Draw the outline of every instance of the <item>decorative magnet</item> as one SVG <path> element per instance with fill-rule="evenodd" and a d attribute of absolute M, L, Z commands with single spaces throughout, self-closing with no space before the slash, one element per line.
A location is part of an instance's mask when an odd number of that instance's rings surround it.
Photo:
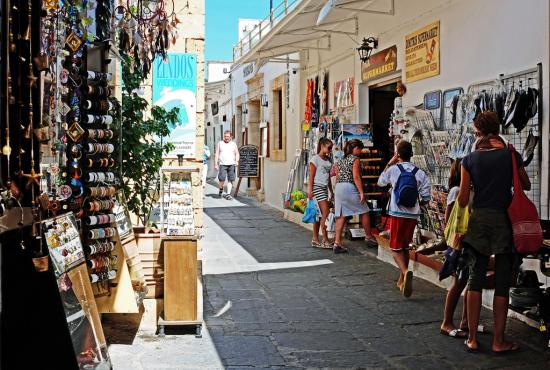
<path fill-rule="evenodd" d="M 60 199 L 65 200 L 69 198 L 72 194 L 72 190 L 70 186 L 66 185 L 62 185 L 58 187 L 58 192 Z"/>
<path fill-rule="evenodd" d="M 78 142 L 84 133 L 85 132 L 83 128 L 76 122 L 75 121 L 67 131 L 67 135 L 75 142 Z"/>
<path fill-rule="evenodd" d="M 81 45 L 82 47 L 83 41 L 73 32 L 71 32 L 71 33 L 67 38 L 65 41 L 66 43 L 73 53 L 80 49 Z"/>
<path fill-rule="evenodd" d="M 63 115 L 61 116 L 66 116 L 71 110 L 67 103 L 63 103 L 63 105 L 61 106 L 60 113 Z"/>

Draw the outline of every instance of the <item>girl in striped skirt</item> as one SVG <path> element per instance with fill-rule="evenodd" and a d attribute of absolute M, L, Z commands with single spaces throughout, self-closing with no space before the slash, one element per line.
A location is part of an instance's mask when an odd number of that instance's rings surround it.
<path fill-rule="evenodd" d="M 308 198 L 317 200 L 321 214 L 321 219 L 313 224 L 313 236 L 311 245 L 318 248 L 331 249 L 332 246 L 329 240 L 326 228 L 326 220 L 329 214 L 329 199 L 333 198 L 333 194 L 332 185 L 330 181 L 330 171 L 332 167 L 332 163 L 331 156 L 333 144 L 331 140 L 327 138 L 320 138 L 317 148 L 317 155 L 311 158 L 309 165 L 309 183 Z M 323 240 L 319 242 L 319 229 L 321 229 Z"/>

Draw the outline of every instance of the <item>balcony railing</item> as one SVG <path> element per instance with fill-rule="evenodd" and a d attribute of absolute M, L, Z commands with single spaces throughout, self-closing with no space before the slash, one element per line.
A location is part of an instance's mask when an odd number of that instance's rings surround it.
<path fill-rule="evenodd" d="M 251 30 L 245 34 L 241 40 L 233 47 L 233 61 L 237 60 L 249 51 L 264 37 L 268 34 L 270 30 L 300 3 L 304 0 L 283 0 L 270 12 L 269 16 L 264 19 Z"/>

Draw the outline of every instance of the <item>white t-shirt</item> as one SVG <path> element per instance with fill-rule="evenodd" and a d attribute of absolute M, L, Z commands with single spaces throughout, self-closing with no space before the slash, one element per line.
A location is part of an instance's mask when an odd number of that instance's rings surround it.
<path fill-rule="evenodd" d="M 396 198 L 393 194 L 393 189 L 392 191 L 389 210 L 389 214 L 393 216 L 407 218 L 416 218 L 421 214 L 419 202 L 416 202 L 415 207 L 406 207 L 396 204 Z M 420 169 L 416 172 L 415 177 L 420 198 L 424 201 L 429 201 L 431 196 L 430 189 L 430 182 L 428 177 L 423 170 Z M 378 181 L 378 186 L 384 186 L 391 185 L 394 189 L 401 172 L 397 165 L 393 165 L 380 174 Z M 406 171 L 411 172 L 415 166 L 409 162 L 400 163 Z"/>
<path fill-rule="evenodd" d="M 314 155 L 311 159 L 309 163 L 312 163 L 316 168 L 314 180 L 314 185 L 318 185 L 327 186 L 330 178 L 330 171 L 332 167 L 332 163 L 329 159 L 325 160 L 318 155 Z"/>
<path fill-rule="evenodd" d="M 457 200 L 459 194 L 459 190 L 460 190 L 459 186 L 454 186 L 456 187 L 451 188 L 447 196 L 447 206 L 453 203 Z"/>
<path fill-rule="evenodd" d="M 232 141 L 227 143 L 223 140 L 218 143 L 218 153 L 219 157 L 218 159 L 219 165 L 237 165 L 236 158 L 236 154 L 238 151 L 237 145 Z"/>

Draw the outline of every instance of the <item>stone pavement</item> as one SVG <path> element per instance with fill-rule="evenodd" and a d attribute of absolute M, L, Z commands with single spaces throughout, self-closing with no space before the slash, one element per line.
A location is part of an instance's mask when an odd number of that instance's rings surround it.
<path fill-rule="evenodd" d="M 110 350 L 115 369 L 237 369 L 260 368 L 283 369 L 321 368 L 336 369 L 536 369 L 550 368 L 550 355 L 544 351 L 538 332 L 522 323 L 510 319 L 507 332 L 523 347 L 518 353 L 500 356 L 490 354 L 491 334 L 480 335 L 483 353 L 467 354 L 461 340 L 442 336 L 439 331 L 445 291 L 419 279 L 415 280 L 413 296 L 408 300 L 403 298 L 395 287 L 396 269 L 363 252 L 365 247 L 355 248 L 348 255 L 334 255 L 329 251 L 309 248 L 310 233 L 299 226 L 283 220 L 282 213 L 246 199 L 227 201 L 208 194 L 205 200 L 205 237 L 202 244 L 205 315 L 205 338 L 197 339 L 192 335 L 167 335 L 163 340 L 143 331 L 127 344 L 110 345 Z M 482 321 L 491 324 L 491 312 L 483 310 Z"/>

